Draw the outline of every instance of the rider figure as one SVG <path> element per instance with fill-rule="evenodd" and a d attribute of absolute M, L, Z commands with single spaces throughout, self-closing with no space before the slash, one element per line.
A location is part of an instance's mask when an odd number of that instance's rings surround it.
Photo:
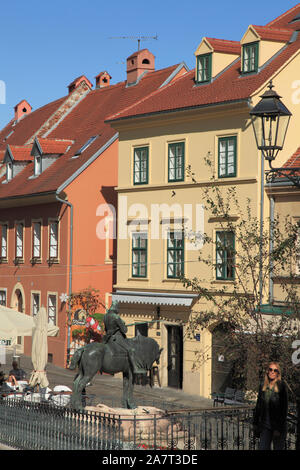
<path fill-rule="evenodd" d="M 134 374 L 146 374 L 146 370 L 139 367 L 136 360 L 135 356 L 135 352 L 133 348 L 131 348 L 126 339 L 127 326 L 126 325 L 119 315 L 118 301 L 113 301 L 111 306 L 104 316 L 104 322 L 106 334 L 103 339 L 103 343 L 108 343 L 114 340 L 121 348 L 125 350 L 128 356 Z"/>

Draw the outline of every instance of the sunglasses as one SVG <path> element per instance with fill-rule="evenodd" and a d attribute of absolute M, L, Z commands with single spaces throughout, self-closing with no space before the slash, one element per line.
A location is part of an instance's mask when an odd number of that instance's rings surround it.
<path fill-rule="evenodd" d="M 279 370 L 277 369 L 269 368 L 269 372 L 272 372 L 279 373 Z"/>

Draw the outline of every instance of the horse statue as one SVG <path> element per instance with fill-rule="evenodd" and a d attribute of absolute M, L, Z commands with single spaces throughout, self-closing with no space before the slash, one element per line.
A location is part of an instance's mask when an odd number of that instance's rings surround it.
<path fill-rule="evenodd" d="M 69 367 L 73 371 L 78 365 L 78 373 L 75 378 L 73 384 L 73 391 L 70 403 L 72 408 L 79 409 L 83 409 L 82 400 L 82 392 L 85 387 L 92 379 L 98 371 L 110 374 L 121 372 L 123 373 L 123 392 L 122 407 L 132 409 L 136 408 L 133 396 L 134 377 L 132 365 L 127 353 L 121 345 L 113 341 L 109 343 L 101 343 L 93 342 L 79 349 L 75 352 Z M 148 371 L 151 369 L 154 362 L 159 363 L 160 355 L 162 350 L 154 339 L 143 336 L 138 333 L 137 337 L 126 339 L 129 348 L 133 350 L 136 357 L 138 358 L 140 367 Z"/>

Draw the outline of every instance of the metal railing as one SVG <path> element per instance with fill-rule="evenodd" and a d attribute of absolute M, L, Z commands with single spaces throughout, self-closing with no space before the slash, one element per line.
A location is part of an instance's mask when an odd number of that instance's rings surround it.
<path fill-rule="evenodd" d="M 46 403 L 33 403 L 15 399 L 5 400 L 1 399 L 0 404 L 0 442 L 6 445 L 20 449 L 41 450 L 121 450 L 140 449 L 197 450 L 253 450 L 257 448 L 258 442 L 254 436 L 252 427 L 253 407 L 235 408 L 224 408 L 187 412 L 165 412 L 161 416 L 149 415 L 132 417 L 89 411 L 76 411 L 66 407 L 61 407 Z M 286 449 L 295 449 L 296 443 L 296 420 L 290 419 L 286 443 Z"/>

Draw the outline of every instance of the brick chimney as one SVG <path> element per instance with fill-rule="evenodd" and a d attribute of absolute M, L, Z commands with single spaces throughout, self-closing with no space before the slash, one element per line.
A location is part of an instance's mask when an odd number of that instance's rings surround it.
<path fill-rule="evenodd" d="M 17 104 L 14 108 L 15 114 L 14 120 L 17 121 L 18 121 L 24 116 L 30 114 L 32 108 L 29 103 L 25 100 L 23 100 Z"/>
<path fill-rule="evenodd" d="M 155 56 L 147 49 L 143 49 L 134 53 L 127 58 L 127 84 L 135 83 L 139 78 L 145 71 L 155 71 Z"/>
<path fill-rule="evenodd" d="M 93 85 L 92 84 L 83 74 L 82 76 L 78 77 L 74 80 L 68 85 L 69 94 L 73 91 L 83 82 L 84 82 L 89 86 L 87 87 L 92 88 Z"/>
<path fill-rule="evenodd" d="M 96 88 L 102 88 L 106 87 L 110 85 L 110 80 L 112 77 L 105 71 L 103 71 L 95 77 L 96 81 Z"/>

